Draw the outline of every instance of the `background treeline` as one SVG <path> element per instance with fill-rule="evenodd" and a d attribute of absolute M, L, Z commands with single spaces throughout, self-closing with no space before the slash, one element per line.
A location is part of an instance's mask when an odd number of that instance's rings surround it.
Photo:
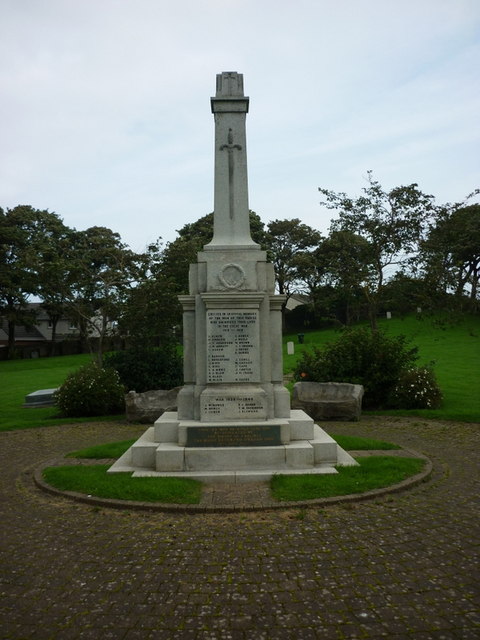
<path fill-rule="evenodd" d="M 298 331 L 336 324 L 349 325 L 368 318 L 374 330 L 378 316 L 386 311 L 403 314 L 420 308 L 424 311 L 478 312 L 480 267 L 480 204 L 470 204 L 478 189 L 461 203 L 437 205 L 433 196 L 422 193 L 416 184 L 384 190 L 369 171 L 367 184 L 358 198 L 320 188 L 322 204 L 336 214 L 326 236 L 295 218 L 264 223 L 256 213 L 250 212 L 252 236 L 268 254 L 275 267 L 278 292 L 289 298 L 299 294 L 304 303 L 289 312 L 284 305 L 285 328 Z M 28 302 L 38 300 L 50 318 L 55 346 L 55 328 L 60 318 L 67 317 L 76 325 L 84 342 L 94 344 L 101 358 L 105 339 L 113 334 L 122 337 L 129 346 L 158 346 L 173 342 L 181 329 L 181 309 L 176 296 L 188 292 L 188 265 L 196 261 L 196 253 L 212 238 L 214 214 L 209 214 L 179 230 L 176 240 L 165 245 L 158 239 L 142 253 L 133 252 L 113 230 L 97 226 L 81 231 L 67 227 L 57 214 L 23 205 L 0 211 L 0 315 L 5 321 L 9 338 L 9 355 L 14 356 L 14 325 L 30 326 L 36 321 Z"/>

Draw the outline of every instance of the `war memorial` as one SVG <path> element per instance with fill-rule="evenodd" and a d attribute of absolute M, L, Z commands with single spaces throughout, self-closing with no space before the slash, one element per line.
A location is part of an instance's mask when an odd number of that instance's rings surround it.
<path fill-rule="evenodd" d="M 133 471 L 134 476 L 177 476 L 193 478 L 208 482 L 242 482 L 267 480 L 275 473 L 337 473 L 335 466 L 358 464 L 302 410 L 291 410 L 290 395 L 283 382 L 281 309 L 284 297 L 275 293 L 275 273 L 264 252 L 251 238 L 249 220 L 246 139 L 245 121 L 250 99 L 244 95 L 243 76 L 235 71 L 217 74 L 216 93 L 210 102 L 215 122 L 214 238 L 197 254 L 197 262 L 189 267 L 189 294 L 180 297 L 183 309 L 184 363 L 184 385 L 178 396 L 178 411 L 166 411 L 111 468 L 110 472 Z"/>

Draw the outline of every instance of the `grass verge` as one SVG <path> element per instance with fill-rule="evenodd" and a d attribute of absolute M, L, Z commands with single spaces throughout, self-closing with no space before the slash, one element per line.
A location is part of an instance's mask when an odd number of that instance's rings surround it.
<path fill-rule="evenodd" d="M 157 502 L 179 504 L 198 504 L 201 496 L 201 483 L 191 479 L 167 478 L 132 478 L 130 473 L 122 473 L 106 474 L 110 465 L 94 465 L 90 466 L 69 466 L 49 467 L 43 470 L 43 479 L 49 484 L 63 491 L 73 491 L 97 497 L 145 502 Z"/>
<path fill-rule="evenodd" d="M 85 459 L 104 459 L 109 458 L 116 459 L 118 458 L 129 449 L 136 440 L 132 439 L 128 440 L 110 443 L 90 447 L 69 453 L 66 457 Z"/>
<path fill-rule="evenodd" d="M 365 437 L 338 435 L 333 435 L 332 438 L 344 449 L 348 451 L 359 450 L 398 450 L 402 448 L 395 444 L 369 438 Z"/>
<path fill-rule="evenodd" d="M 411 458 L 380 456 L 358 458 L 359 466 L 353 467 L 338 467 L 338 474 L 302 475 L 274 475 L 270 483 L 272 495 L 277 501 L 299 501 L 362 493 L 375 489 L 387 487 L 398 483 L 413 475 L 419 474 L 425 464 L 425 460 L 417 458 Z"/>
<path fill-rule="evenodd" d="M 51 467 L 44 470 L 43 475 L 46 482 L 61 490 L 74 491 L 98 497 L 149 502 L 158 502 L 182 504 L 198 504 L 201 493 L 201 483 L 189 479 L 171 478 L 132 478 L 130 473 L 107 474 L 108 465 L 96 465 L 94 466 L 75 466 Z M 418 473 L 424 463 L 423 460 L 407 458 L 373 457 L 359 459 L 360 467 L 340 467 L 338 475 L 324 475 L 274 476 L 271 482 L 272 494 L 276 499 L 294 501 L 358 493 L 395 484 L 409 476 Z M 68 457 L 87 459 L 119 458 L 136 440 L 126 440 L 90 447 L 69 453 Z M 334 435 L 334 439 L 345 450 L 392 450 L 401 448 L 394 444 L 365 437 Z"/>

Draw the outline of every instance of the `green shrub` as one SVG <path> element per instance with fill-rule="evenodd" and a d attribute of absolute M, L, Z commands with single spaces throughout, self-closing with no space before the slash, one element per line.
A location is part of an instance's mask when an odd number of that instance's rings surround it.
<path fill-rule="evenodd" d="M 75 372 L 70 374 L 54 395 L 55 403 L 60 410 L 62 416 L 73 417 L 93 416 L 114 414 L 123 412 L 125 408 L 124 399 L 125 390 L 116 371 L 110 368 L 102 368 L 93 362 L 84 366 Z"/>
<path fill-rule="evenodd" d="M 312 352 L 304 352 L 294 371 L 295 380 L 322 382 L 344 382 L 364 385 L 363 403 L 366 408 L 382 407 L 386 404 L 392 390 L 399 378 L 401 371 L 412 366 L 418 358 L 417 347 L 408 348 L 406 336 L 389 336 L 381 331 L 372 331 L 364 327 L 346 329 L 335 342 L 329 343 L 322 349 L 314 348 Z"/>
<path fill-rule="evenodd" d="M 440 407 L 442 402 L 442 394 L 438 384 L 433 370 L 428 367 L 406 369 L 401 373 L 399 379 L 392 391 L 388 403 L 391 408 L 400 409 L 435 409 Z"/>
<path fill-rule="evenodd" d="M 183 361 L 172 344 L 164 347 L 152 348 L 138 348 L 106 354 L 104 361 L 105 365 L 111 367 L 117 371 L 123 384 L 128 391 L 132 390 L 138 393 L 156 389 L 163 389 L 168 390 L 183 384 Z"/>

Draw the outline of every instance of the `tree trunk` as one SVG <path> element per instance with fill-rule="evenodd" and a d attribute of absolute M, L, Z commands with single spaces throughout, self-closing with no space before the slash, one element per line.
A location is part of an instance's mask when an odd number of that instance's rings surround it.
<path fill-rule="evenodd" d="M 367 287 L 364 287 L 364 292 L 367 302 L 367 308 L 371 329 L 373 331 L 378 331 L 377 318 L 377 301 L 376 296 L 369 291 Z"/>
<path fill-rule="evenodd" d="M 56 330 L 58 322 L 58 317 L 54 317 L 56 318 L 51 318 L 52 322 L 52 334 L 50 346 L 49 351 L 49 356 L 52 357 L 56 355 Z"/>
<path fill-rule="evenodd" d="M 15 355 L 15 321 L 11 320 L 8 320 L 8 336 L 7 359 L 9 360 L 14 359 Z"/>

